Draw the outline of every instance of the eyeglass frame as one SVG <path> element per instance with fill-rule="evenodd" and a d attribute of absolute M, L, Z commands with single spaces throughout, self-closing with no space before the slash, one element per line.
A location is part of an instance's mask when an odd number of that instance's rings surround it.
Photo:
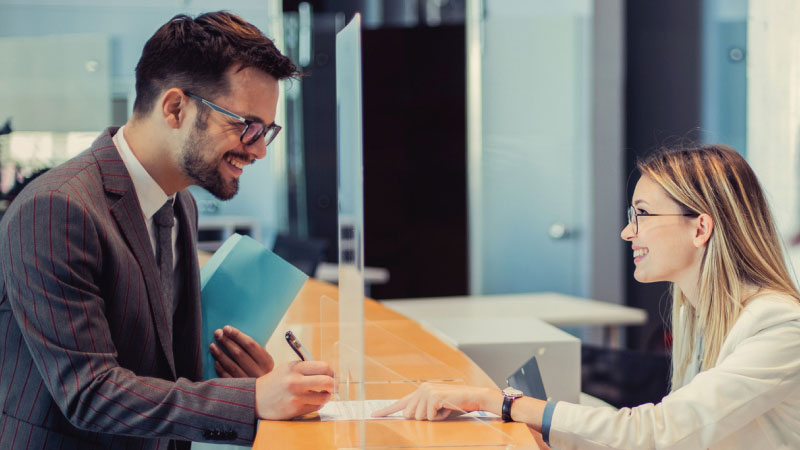
<path fill-rule="evenodd" d="M 273 122 L 272 124 L 266 124 L 260 121 L 256 121 L 248 119 L 219 106 L 197 95 L 187 91 L 184 91 L 187 96 L 199 101 L 203 104 L 218 112 L 226 115 L 246 125 L 240 136 L 240 142 L 247 146 L 253 145 L 259 139 L 263 136 L 266 136 L 271 130 L 275 130 L 267 142 L 265 139 L 265 147 L 269 145 L 279 133 L 282 127 Z M 264 130 L 261 134 L 256 134 L 249 142 L 245 142 L 244 137 L 250 126 L 255 123 L 260 124 L 264 126 Z"/>
<path fill-rule="evenodd" d="M 629 225 L 633 225 L 633 234 L 638 235 L 639 226 L 638 223 L 638 216 L 648 217 L 671 216 L 698 217 L 701 215 L 698 213 L 689 213 L 667 214 L 654 214 L 648 213 L 644 214 L 640 214 L 636 212 L 636 208 L 632 205 L 630 205 L 627 210 L 628 222 Z"/>

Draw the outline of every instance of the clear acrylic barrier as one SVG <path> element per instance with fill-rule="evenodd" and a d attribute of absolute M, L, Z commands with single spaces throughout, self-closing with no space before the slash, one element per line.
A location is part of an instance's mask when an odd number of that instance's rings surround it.
<path fill-rule="evenodd" d="M 326 360 L 335 364 L 348 384 L 355 389 L 347 398 L 360 400 L 364 399 L 364 325 L 364 306 L 363 193 L 363 183 L 361 75 L 360 14 L 356 14 L 354 18 L 336 37 L 336 94 L 337 104 L 338 216 L 339 278 L 339 308 L 336 315 L 339 327 L 336 341 L 347 351 L 340 351 L 336 358 Z"/>
<path fill-rule="evenodd" d="M 503 431 L 503 424 L 499 420 L 462 417 L 438 423 L 393 419 L 372 419 L 367 416 L 375 401 L 397 399 L 412 392 L 425 381 L 464 383 L 468 378 L 375 322 L 365 322 L 364 308 L 363 185 L 360 16 L 356 14 L 353 20 L 336 35 L 336 66 L 338 186 L 339 258 L 339 302 L 323 296 L 320 305 L 320 358 L 331 365 L 336 375 L 332 403 L 327 405 L 349 413 L 353 420 L 338 420 L 334 422 L 335 448 L 458 448 L 469 447 L 492 448 L 516 448 L 513 437 Z"/>
<path fill-rule="evenodd" d="M 397 419 L 372 419 L 368 417 L 373 401 L 398 399 L 412 392 L 425 382 L 464 384 L 468 378 L 458 370 L 444 363 L 386 328 L 397 321 L 366 321 L 362 324 L 365 339 L 363 353 L 347 344 L 345 336 L 354 334 L 344 328 L 358 327 L 358 324 L 339 320 L 340 302 L 323 296 L 320 302 L 320 357 L 330 363 L 336 375 L 332 401 L 349 401 L 347 408 L 356 419 L 335 421 L 334 426 L 335 448 L 461 448 L 465 447 L 515 449 L 525 448 L 516 437 L 505 432 L 500 419 L 485 417 L 458 417 L 439 422 L 432 422 Z M 353 360 L 363 360 L 363 383 L 347 369 Z"/>

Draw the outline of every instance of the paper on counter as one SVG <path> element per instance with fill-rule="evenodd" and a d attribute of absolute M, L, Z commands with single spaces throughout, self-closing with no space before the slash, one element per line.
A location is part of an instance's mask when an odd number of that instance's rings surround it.
<path fill-rule="evenodd" d="M 402 411 L 399 411 L 385 417 L 372 417 L 372 413 L 389 406 L 397 400 L 366 400 L 362 402 L 356 401 L 331 401 L 325 404 L 319 411 L 319 417 L 321 421 L 354 420 L 389 420 L 406 419 L 402 415 Z M 456 417 L 463 418 L 468 417 L 477 418 L 496 418 L 500 416 L 484 411 L 475 411 Z M 359 405 L 363 404 L 363 408 Z"/>
<path fill-rule="evenodd" d="M 306 275 L 250 237 L 234 234 L 221 246 L 200 270 L 202 305 L 202 343 L 204 380 L 218 377 L 214 368 L 214 359 L 209 350 L 210 343 L 214 342 L 213 332 L 227 325 L 234 326 L 263 345 L 267 342 L 288 308 L 307 279 Z"/>

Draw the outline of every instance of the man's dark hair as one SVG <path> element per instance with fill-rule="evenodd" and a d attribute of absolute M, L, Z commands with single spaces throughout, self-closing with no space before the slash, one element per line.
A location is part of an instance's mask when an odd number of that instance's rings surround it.
<path fill-rule="evenodd" d="M 177 87 L 204 97 L 213 98 L 227 93 L 229 89 L 225 73 L 231 66 L 238 65 L 238 70 L 250 67 L 256 68 L 279 80 L 297 76 L 297 67 L 276 48 L 273 42 L 256 27 L 231 13 L 221 11 L 202 14 L 194 19 L 186 15 L 177 15 L 158 29 L 145 45 L 136 69 L 136 96 L 134 107 L 134 114 L 146 114 L 150 112 L 158 96 L 167 89 Z"/>

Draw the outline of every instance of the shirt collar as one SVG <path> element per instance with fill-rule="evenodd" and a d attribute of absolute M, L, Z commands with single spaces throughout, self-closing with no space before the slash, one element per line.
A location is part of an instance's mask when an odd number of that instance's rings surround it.
<path fill-rule="evenodd" d="M 168 196 L 142 165 L 132 151 L 123 134 L 124 127 L 122 125 L 112 139 L 120 154 L 133 183 L 143 214 L 146 220 L 151 220 L 153 215 L 162 207 L 167 200 L 174 200 L 175 196 Z"/>

